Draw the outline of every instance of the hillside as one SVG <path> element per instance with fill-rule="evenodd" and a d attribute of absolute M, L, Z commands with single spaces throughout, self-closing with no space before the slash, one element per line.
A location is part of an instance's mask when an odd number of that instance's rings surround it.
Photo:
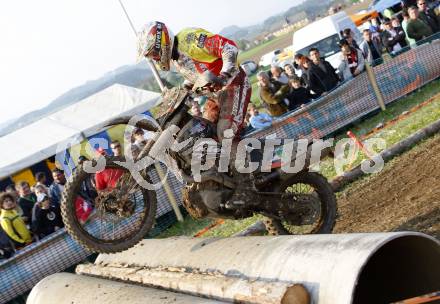
<path fill-rule="evenodd" d="M 294 23 L 305 16 L 310 20 L 313 20 L 327 12 L 329 7 L 334 3 L 342 1 L 339 0 L 307 0 L 298 5 L 292 7 L 282 13 L 267 17 L 262 23 L 245 27 L 241 27 L 234 25 L 226 27 L 220 31 L 220 34 L 235 40 L 240 40 L 242 39 L 250 41 L 254 40 L 257 37 L 263 35 L 263 36 L 280 28 L 285 24 L 287 20 L 291 23 Z"/>

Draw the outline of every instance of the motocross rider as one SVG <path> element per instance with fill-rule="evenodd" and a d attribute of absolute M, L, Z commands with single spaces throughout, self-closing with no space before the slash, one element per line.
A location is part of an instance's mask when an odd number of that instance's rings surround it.
<path fill-rule="evenodd" d="M 218 92 L 218 100 L 215 101 L 220 109 L 217 125 L 217 136 L 220 141 L 223 137 L 225 130 L 231 129 L 235 137 L 238 137 L 243 124 L 247 108 L 251 95 L 251 87 L 244 71 L 239 67 L 237 62 L 238 48 L 234 42 L 224 37 L 209 32 L 200 28 L 186 28 L 182 30 L 175 36 L 164 23 L 155 21 L 144 26 L 138 36 L 138 61 L 146 57 L 152 59 L 163 71 L 169 71 L 171 63 L 185 78 L 184 86 L 190 90 L 200 75 L 209 83 L 210 89 Z"/>

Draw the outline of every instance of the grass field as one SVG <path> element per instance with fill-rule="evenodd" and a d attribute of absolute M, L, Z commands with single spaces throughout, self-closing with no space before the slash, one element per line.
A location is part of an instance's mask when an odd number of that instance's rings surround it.
<path fill-rule="evenodd" d="M 263 43 L 249 50 L 240 53 L 238 57 L 239 62 L 242 62 L 246 60 L 252 60 L 258 63 L 260 59 L 263 55 L 272 51 L 276 49 L 283 49 L 291 45 L 293 40 L 293 32 L 291 32 L 278 37 L 276 37 L 269 41 Z"/>

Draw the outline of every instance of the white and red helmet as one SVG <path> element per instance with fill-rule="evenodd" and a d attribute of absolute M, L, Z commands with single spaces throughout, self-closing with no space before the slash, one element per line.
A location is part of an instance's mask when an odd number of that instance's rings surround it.
<path fill-rule="evenodd" d="M 147 57 L 153 60 L 160 68 L 160 69 L 168 71 L 170 68 L 170 64 L 171 58 L 174 39 L 173 33 L 167 28 L 165 24 L 161 22 L 155 21 L 156 22 L 151 22 L 145 25 L 138 34 L 138 49 L 137 60 L 140 61 L 144 58 Z"/>

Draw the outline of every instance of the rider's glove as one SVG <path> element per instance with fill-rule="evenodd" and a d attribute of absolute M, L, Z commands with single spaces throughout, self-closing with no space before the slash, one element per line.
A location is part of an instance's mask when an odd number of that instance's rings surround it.
<path fill-rule="evenodd" d="M 186 79 L 183 83 L 183 88 L 189 91 L 191 91 L 193 87 L 194 84 L 187 80 Z"/>
<path fill-rule="evenodd" d="M 205 86 L 209 88 L 214 91 L 218 91 L 222 89 L 227 83 L 229 79 L 228 79 L 227 75 L 223 74 L 221 74 L 218 76 L 209 71 L 205 71 L 203 75 L 207 83 Z"/>

